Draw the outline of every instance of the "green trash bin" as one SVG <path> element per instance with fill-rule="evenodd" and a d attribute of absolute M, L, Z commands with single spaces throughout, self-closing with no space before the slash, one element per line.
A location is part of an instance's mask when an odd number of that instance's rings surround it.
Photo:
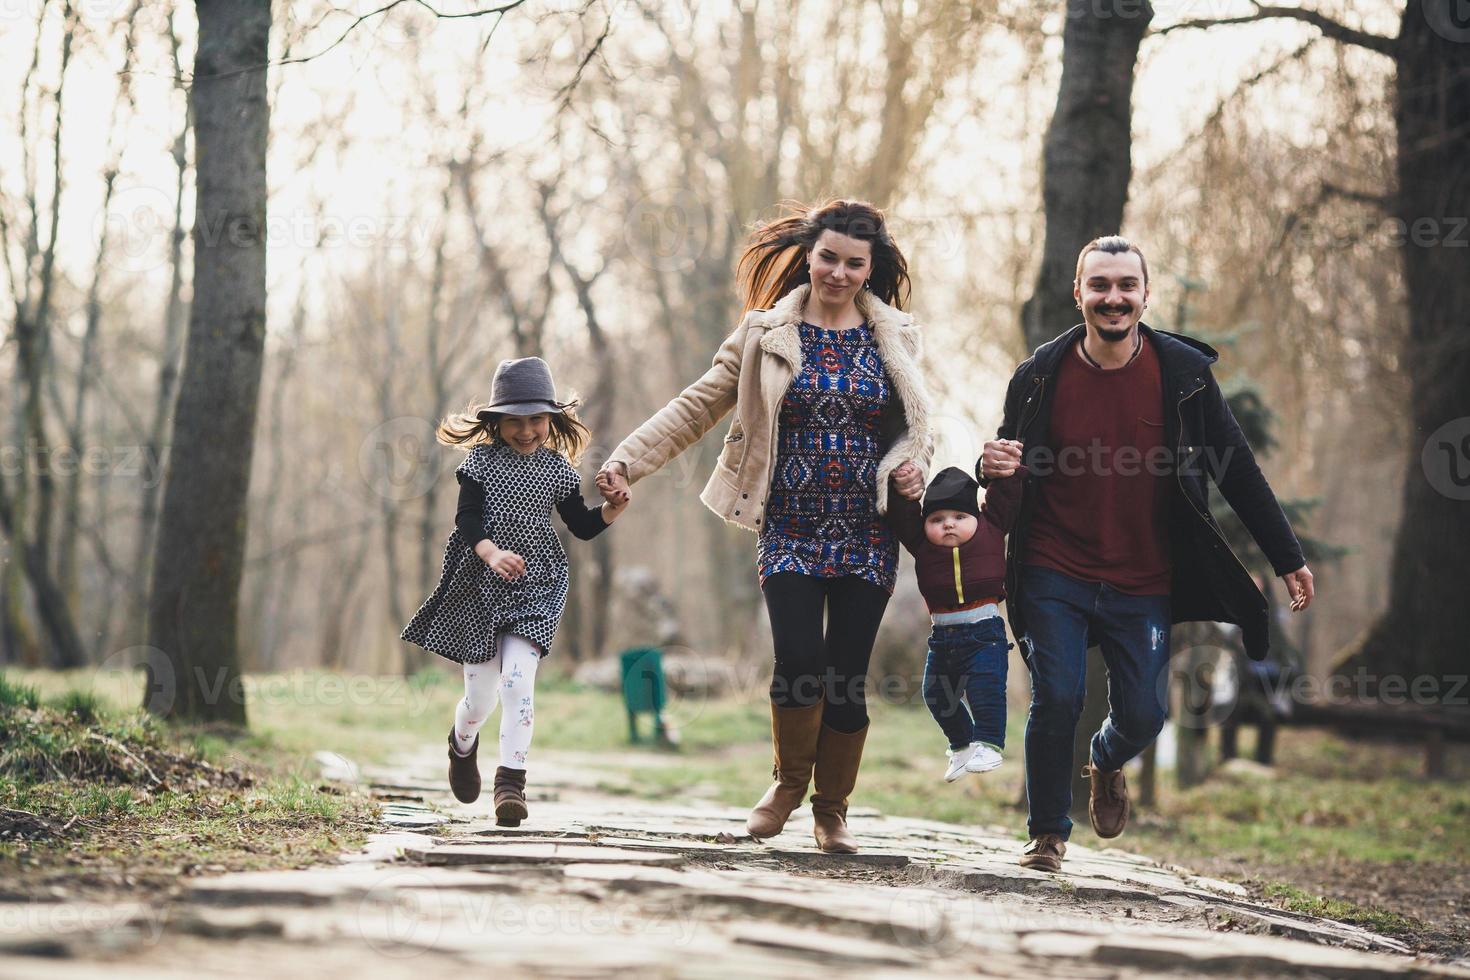
<path fill-rule="evenodd" d="M 641 743 L 636 717 L 642 713 L 652 713 L 654 720 L 654 738 L 661 744 L 672 744 L 662 716 L 667 699 L 667 686 L 662 664 L 662 651 L 656 648 L 645 647 L 626 650 L 620 654 L 622 689 L 628 720 L 630 742 Z"/>

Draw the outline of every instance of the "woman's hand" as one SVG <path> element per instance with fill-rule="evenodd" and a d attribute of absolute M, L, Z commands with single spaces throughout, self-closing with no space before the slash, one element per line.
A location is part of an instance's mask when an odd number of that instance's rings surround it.
<path fill-rule="evenodd" d="M 916 500 L 922 496 L 923 490 L 923 480 L 922 473 L 915 463 L 911 461 L 905 461 L 893 471 L 892 478 L 895 488 L 903 496 L 909 499 Z"/>
<path fill-rule="evenodd" d="M 482 539 L 475 547 L 476 553 L 497 576 L 506 581 L 512 581 L 523 576 L 526 570 L 525 561 L 521 556 L 510 551 L 498 548 L 488 539 Z"/>
<path fill-rule="evenodd" d="M 610 461 L 596 474 L 596 485 L 606 501 L 620 510 L 628 505 L 631 499 L 627 476 L 626 465 L 619 461 Z"/>

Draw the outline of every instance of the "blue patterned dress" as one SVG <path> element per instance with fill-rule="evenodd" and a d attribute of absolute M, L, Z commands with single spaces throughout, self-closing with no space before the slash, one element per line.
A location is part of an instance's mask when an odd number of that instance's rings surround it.
<path fill-rule="evenodd" d="M 877 510 L 877 471 L 885 447 L 881 444 L 881 421 L 893 393 L 870 328 L 866 323 L 851 329 L 829 330 L 804 322 L 799 325 L 803 367 L 788 387 L 779 414 L 775 466 L 764 525 L 758 543 L 758 572 L 762 585 L 769 575 L 789 571 L 824 579 L 855 575 L 892 592 L 898 563 L 897 544 Z"/>

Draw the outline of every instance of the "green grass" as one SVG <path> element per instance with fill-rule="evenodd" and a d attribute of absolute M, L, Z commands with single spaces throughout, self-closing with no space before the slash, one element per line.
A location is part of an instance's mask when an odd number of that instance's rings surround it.
<path fill-rule="evenodd" d="M 1285 910 L 1359 925 L 1379 933 L 1391 935 L 1412 935 L 1424 930 L 1424 924 L 1415 919 L 1380 909 L 1362 906 L 1354 903 L 1315 896 L 1292 885 L 1272 882 L 1264 887 L 1264 894 Z"/>
<path fill-rule="evenodd" d="M 40 701 L 35 687 L 16 683 L 4 674 L 0 672 L 0 709 L 22 707 L 20 708 L 35 709 Z"/>
<path fill-rule="evenodd" d="M 138 710 L 127 679 L 76 674 L 29 674 L 23 682 L 0 673 L 0 835 L 0 895 L 16 887 L 22 895 L 47 882 L 71 887 L 166 890 L 176 886 L 180 875 L 209 870 L 289 867 L 331 858 L 365 839 L 374 808 L 370 800 L 318 784 L 308 760 L 295 750 L 280 748 L 271 733 L 240 735 L 166 726 Z"/>

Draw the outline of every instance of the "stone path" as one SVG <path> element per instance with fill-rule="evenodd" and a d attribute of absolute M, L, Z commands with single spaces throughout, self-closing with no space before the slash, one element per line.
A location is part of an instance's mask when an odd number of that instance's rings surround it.
<path fill-rule="evenodd" d="M 383 803 L 385 826 L 360 853 L 344 855 L 339 865 L 295 871 L 229 874 L 192 880 L 180 898 L 163 906 L 32 903 L 0 913 L 0 978 L 312 977 L 430 977 L 460 968 L 577 977 L 636 971 L 638 976 L 782 976 L 829 968 L 878 976 L 1175 976 L 1468 977 L 1470 969 L 1416 960 L 1399 944 L 1351 926 L 1254 905 L 1238 886 L 1200 878 L 1118 850 L 1070 849 L 1062 876 L 1017 867 L 1018 843 L 1001 829 L 961 826 L 854 810 L 851 821 L 864 850 L 855 856 L 825 856 L 811 846 L 809 810 L 799 810 L 786 833 L 763 846 L 743 835 L 744 810 L 645 802 L 597 791 L 603 775 L 587 759 L 538 752 L 528 822 L 514 830 L 495 828 L 488 795 L 468 808 L 447 797 L 441 751 L 361 774 L 341 757 L 319 756 L 328 777 L 363 782 Z"/>

